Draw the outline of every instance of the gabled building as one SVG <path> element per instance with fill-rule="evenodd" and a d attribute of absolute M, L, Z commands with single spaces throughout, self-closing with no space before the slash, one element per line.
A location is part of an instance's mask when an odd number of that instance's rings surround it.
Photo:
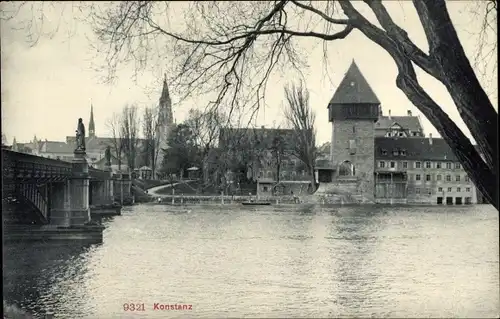
<path fill-rule="evenodd" d="M 219 136 L 219 149 L 224 151 L 228 159 L 234 162 L 245 163 L 245 168 L 246 178 L 258 183 L 257 193 L 260 195 L 269 195 L 273 193 L 273 187 L 279 181 L 302 181 L 306 190 L 311 178 L 302 162 L 294 155 L 295 135 L 294 130 L 290 129 L 268 128 L 262 127 L 260 128 L 227 128 L 221 129 Z"/>
<path fill-rule="evenodd" d="M 420 120 L 418 116 L 413 116 L 410 110 L 407 111 L 407 116 L 391 116 L 391 111 L 390 109 L 387 116 L 385 116 L 381 113 L 378 120 L 375 125 L 375 135 L 378 137 L 382 136 L 389 137 L 423 137 L 425 136 L 423 128 Z"/>
<path fill-rule="evenodd" d="M 332 124 L 332 141 L 329 161 L 318 162 L 317 175 L 320 186 L 318 193 L 348 192 L 353 196 L 380 203 L 466 204 L 477 203 L 477 191 L 447 143 L 440 138 L 425 137 L 420 120 L 409 112 L 406 116 L 382 116 L 380 102 L 357 66 L 353 61 L 328 106 L 329 120 Z"/>

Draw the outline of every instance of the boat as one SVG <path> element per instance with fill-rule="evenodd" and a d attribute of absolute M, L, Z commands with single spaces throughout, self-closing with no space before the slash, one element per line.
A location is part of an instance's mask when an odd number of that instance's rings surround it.
<path fill-rule="evenodd" d="M 252 201 L 248 202 L 242 202 L 242 205 L 271 205 L 271 202 L 255 201 Z"/>

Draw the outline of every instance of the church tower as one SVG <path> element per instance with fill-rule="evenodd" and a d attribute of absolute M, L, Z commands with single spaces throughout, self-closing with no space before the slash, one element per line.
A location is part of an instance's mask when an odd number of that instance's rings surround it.
<path fill-rule="evenodd" d="M 374 198 L 374 168 L 375 163 L 374 154 L 375 123 L 378 119 L 380 106 L 380 102 L 354 61 L 353 61 L 329 103 L 328 107 L 329 113 L 329 120 L 332 124 L 331 152 L 330 159 L 336 170 L 335 176 L 340 179 L 345 178 L 357 181 L 357 193 L 368 198 Z"/>
<path fill-rule="evenodd" d="M 171 99 L 169 93 L 167 81 L 165 75 L 162 92 L 159 100 L 158 119 L 156 134 L 158 141 L 159 148 L 157 155 L 155 166 L 155 172 L 157 172 L 161 169 L 163 161 L 163 149 L 168 149 L 168 136 L 173 125 L 173 116 L 171 104 Z"/>
<path fill-rule="evenodd" d="M 90 118 L 88 128 L 88 137 L 95 137 L 95 125 L 94 121 L 93 106 L 91 102 L 91 107 Z"/>

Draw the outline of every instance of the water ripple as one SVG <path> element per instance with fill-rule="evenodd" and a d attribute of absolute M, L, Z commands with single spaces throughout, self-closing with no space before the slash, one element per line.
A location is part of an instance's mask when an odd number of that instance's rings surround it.
<path fill-rule="evenodd" d="M 498 212 L 487 206 L 447 207 L 445 211 L 435 207 L 410 208 L 371 207 L 301 208 L 291 206 L 254 208 L 193 206 L 188 209 L 158 205 L 128 207 L 121 216 L 105 221 L 104 244 L 85 247 L 38 245 L 21 245 L 5 246 L 4 297 L 6 301 L 40 317 L 50 312 L 56 318 L 181 318 L 247 317 L 251 318 L 356 317 L 493 317 L 500 314 L 498 234 Z M 193 310 L 154 310 L 155 303 L 169 305 L 189 304 Z M 124 311 L 124 303 L 144 304 L 145 312 Z"/>

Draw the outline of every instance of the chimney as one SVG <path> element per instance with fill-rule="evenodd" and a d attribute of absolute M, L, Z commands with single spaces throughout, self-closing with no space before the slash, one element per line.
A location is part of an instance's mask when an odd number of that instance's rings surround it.
<path fill-rule="evenodd" d="M 433 143 L 432 139 L 432 135 L 433 134 L 429 133 L 429 145 L 432 145 L 432 141 Z"/>
<path fill-rule="evenodd" d="M 391 111 L 389 108 L 388 115 L 389 121 L 391 118 Z"/>
<path fill-rule="evenodd" d="M 410 110 L 407 111 L 408 116 L 412 117 L 410 116 L 412 116 L 412 111 Z"/>

